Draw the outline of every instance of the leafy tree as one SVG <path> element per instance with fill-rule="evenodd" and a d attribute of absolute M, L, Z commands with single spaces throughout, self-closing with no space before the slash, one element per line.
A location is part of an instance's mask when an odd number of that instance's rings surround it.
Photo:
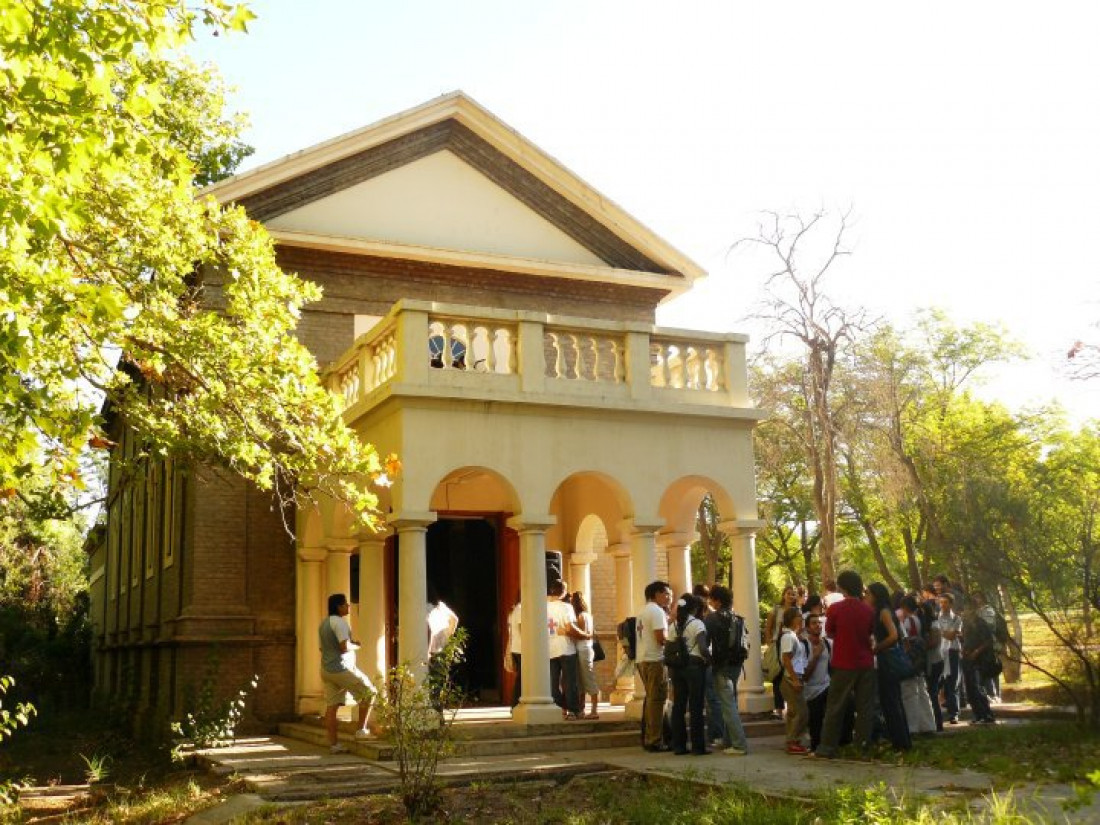
<path fill-rule="evenodd" d="M 775 267 L 766 278 L 766 300 L 756 316 L 771 326 L 763 341 L 764 346 L 791 340 L 798 345 L 801 367 L 798 386 L 802 403 L 798 410 L 798 424 L 812 478 L 812 497 L 818 532 L 817 554 L 822 578 L 832 579 L 836 574 L 836 542 L 839 499 L 833 378 L 837 362 L 867 321 L 863 310 L 849 310 L 833 302 L 824 291 L 826 277 L 835 263 L 850 253 L 844 243 L 848 214 L 839 215 L 834 233 L 828 234 L 829 220 L 823 211 L 809 217 L 768 213 L 755 235 L 737 243 L 762 248 Z"/>
<path fill-rule="evenodd" d="M 270 238 L 238 208 L 223 208 L 210 198 L 196 197 L 194 185 L 212 180 L 246 152 L 237 138 L 238 121 L 223 115 L 223 91 L 215 75 L 178 56 L 197 24 L 242 31 L 252 15 L 244 5 L 224 0 L 0 0 L 0 103 L 5 118 L 0 140 L 0 410 L 0 496 L 60 511 L 87 481 L 81 451 L 111 447 L 100 410 L 104 402 L 154 453 L 225 466 L 285 498 L 318 490 L 342 497 L 370 519 L 376 500 L 363 482 L 385 470 L 373 448 L 361 442 L 340 420 L 339 401 L 320 387 L 313 358 L 292 336 L 303 303 L 319 298 L 319 289 L 277 268 Z"/>

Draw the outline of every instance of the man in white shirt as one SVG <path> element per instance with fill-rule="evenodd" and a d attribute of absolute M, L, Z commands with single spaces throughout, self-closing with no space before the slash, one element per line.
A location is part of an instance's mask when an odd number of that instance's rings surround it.
<path fill-rule="evenodd" d="M 355 650 L 359 647 L 358 641 L 353 638 L 346 618 L 350 608 L 344 593 L 336 593 L 328 597 L 328 615 L 319 626 L 319 641 L 321 652 L 321 675 L 325 693 L 325 726 L 330 750 L 334 753 L 346 752 L 346 748 L 338 743 L 337 728 L 337 710 L 346 700 L 349 693 L 358 704 L 358 729 L 355 734 L 356 740 L 369 737 L 368 721 L 375 693 L 374 689 L 367 676 L 357 669 Z"/>
<path fill-rule="evenodd" d="M 459 621 L 457 615 L 442 600 L 434 585 L 428 583 L 428 606 L 427 621 L 429 665 L 428 683 L 433 705 L 438 710 L 442 709 L 441 694 L 451 678 L 441 654 L 456 631 Z"/>
<path fill-rule="evenodd" d="M 662 719 L 668 692 L 667 682 L 663 661 L 663 652 L 668 630 L 668 609 L 673 597 L 670 585 L 666 581 L 656 580 L 645 587 L 646 605 L 640 610 L 636 619 L 636 668 L 642 680 L 646 694 L 643 709 L 643 745 L 646 750 L 656 752 L 667 750 L 662 741 Z"/>
<path fill-rule="evenodd" d="M 941 635 L 941 648 L 944 660 L 943 685 L 948 724 L 958 724 L 959 716 L 958 688 L 960 680 L 961 635 L 963 621 L 961 616 L 954 612 L 955 600 L 951 593 L 945 591 L 939 596 L 940 612 L 935 624 Z"/>
<path fill-rule="evenodd" d="M 844 596 L 838 589 L 835 580 L 829 579 L 824 582 L 825 594 L 820 598 L 825 612 L 831 605 L 843 600 Z"/>
<path fill-rule="evenodd" d="M 808 663 L 805 668 L 803 693 L 809 712 L 810 751 L 815 751 L 820 743 L 830 681 L 829 666 L 831 655 L 831 644 L 824 634 L 824 616 L 811 615 L 806 618 L 804 638 L 808 646 Z"/>
<path fill-rule="evenodd" d="M 565 590 L 565 582 L 558 580 L 549 583 L 547 587 L 547 609 L 549 640 L 549 659 L 552 697 L 555 703 L 562 708 L 564 719 L 577 720 L 583 708 L 579 680 L 579 663 L 575 642 L 575 638 L 588 638 L 586 634 L 577 626 L 575 611 L 570 603 L 562 600 Z"/>

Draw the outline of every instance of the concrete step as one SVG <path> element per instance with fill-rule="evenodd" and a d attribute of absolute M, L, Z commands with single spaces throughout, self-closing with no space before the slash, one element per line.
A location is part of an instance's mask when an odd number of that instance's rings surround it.
<path fill-rule="evenodd" d="M 455 729 L 455 756 L 478 757 L 563 751 L 573 751 L 636 746 L 639 742 L 639 731 L 636 723 L 609 723 L 608 729 L 580 729 L 586 726 L 582 723 L 566 723 L 562 725 L 539 726 L 539 732 L 533 732 L 524 726 L 502 725 L 506 730 L 474 732 L 459 728 Z M 386 761 L 394 759 L 393 745 L 384 739 L 356 740 L 351 733 L 340 731 L 337 736 L 350 752 L 367 759 Z M 321 746 L 327 744 L 326 732 L 318 725 L 302 722 L 280 724 L 280 735 Z M 507 735 L 520 729 L 519 735 Z"/>
<path fill-rule="evenodd" d="M 455 755 L 465 757 L 499 756 L 566 751 L 580 751 L 604 748 L 633 747 L 639 745 L 640 727 L 637 721 L 623 719 L 620 708 L 606 714 L 601 710 L 602 719 L 573 721 L 531 726 L 513 723 L 509 717 L 503 714 L 488 718 L 460 718 L 451 729 L 456 747 Z M 340 721 L 338 738 L 353 754 L 376 761 L 388 761 L 394 758 L 393 744 L 383 738 L 360 740 L 354 738 L 354 725 L 348 721 Z M 299 722 L 281 724 L 279 730 L 281 735 L 324 747 L 327 742 L 320 717 L 308 715 Z M 785 725 L 768 714 L 744 719 L 745 734 L 751 738 L 782 735 Z"/>

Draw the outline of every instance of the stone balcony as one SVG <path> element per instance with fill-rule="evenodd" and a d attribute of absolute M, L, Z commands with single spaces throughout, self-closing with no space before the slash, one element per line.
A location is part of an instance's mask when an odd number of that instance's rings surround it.
<path fill-rule="evenodd" d="M 404 299 L 325 370 L 323 377 L 331 391 L 345 399 L 345 419 L 351 422 L 392 396 L 427 397 L 505 403 L 630 410 L 758 420 L 763 414 L 751 405 L 746 387 L 745 335 L 680 330 L 633 322 L 620 322 Z"/>

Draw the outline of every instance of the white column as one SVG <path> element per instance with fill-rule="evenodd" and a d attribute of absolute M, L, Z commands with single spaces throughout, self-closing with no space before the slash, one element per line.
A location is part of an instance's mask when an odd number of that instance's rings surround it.
<path fill-rule="evenodd" d="M 378 535 L 361 539 L 359 543 L 359 619 L 358 636 L 363 646 L 358 655 L 358 666 L 377 686 L 381 685 L 387 669 L 386 590 L 384 571 L 385 536 Z"/>
<path fill-rule="evenodd" d="M 398 622 L 399 626 L 398 643 L 398 661 L 408 665 L 418 680 L 425 678 L 427 673 L 428 648 L 426 574 L 426 527 L 436 519 L 433 513 L 419 513 L 414 515 L 406 514 L 391 518 L 390 523 L 397 535 L 398 545 Z"/>
<path fill-rule="evenodd" d="M 693 586 L 692 579 L 690 553 L 693 536 L 681 533 L 659 534 L 658 540 L 661 547 L 665 550 L 667 557 L 669 581 L 675 596 L 691 591 Z"/>
<path fill-rule="evenodd" d="M 507 522 L 519 535 L 521 606 L 521 662 L 522 694 L 520 702 L 513 712 L 513 719 L 523 724 L 547 724 L 559 721 L 559 711 L 552 700 L 549 666 L 549 637 L 548 626 L 545 559 L 545 530 L 557 520 L 552 516 L 531 516 L 517 515 Z"/>
<path fill-rule="evenodd" d="M 591 605 L 592 601 L 591 574 L 591 565 L 596 559 L 596 555 L 591 552 L 574 551 L 569 557 L 569 573 L 568 580 L 572 590 L 580 590 L 584 595 L 587 602 Z"/>
<path fill-rule="evenodd" d="M 297 550 L 296 575 L 296 628 L 297 664 L 296 681 L 297 709 L 300 714 L 320 713 L 324 710 L 323 687 L 320 676 L 320 646 L 318 630 L 327 612 L 326 595 L 324 591 L 324 563 L 328 554 L 324 547 L 301 548 Z"/>
<path fill-rule="evenodd" d="M 751 642 L 749 656 L 745 663 L 738 692 L 740 711 L 750 713 L 764 713 L 771 709 L 773 700 L 770 691 L 765 689 L 763 681 L 761 643 L 755 549 L 755 533 L 765 524 L 761 521 L 749 520 L 722 522 L 718 528 L 730 538 L 732 553 L 733 600 L 735 611 L 744 617 Z"/>
<path fill-rule="evenodd" d="M 618 621 L 637 614 L 633 613 L 632 594 L 633 590 L 630 545 L 623 543 L 608 546 L 608 551 L 613 555 L 615 567 L 616 616 Z M 634 679 L 631 675 L 618 678 L 610 697 L 611 705 L 627 705 L 634 696 Z M 619 650 L 616 644 L 616 663 L 619 657 Z"/>
<path fill-rule="evenodd" d="M 336 593 L 343 593 L 350 603 L 351 597 L 351 555 L 356 546 L 356 541 L 352 539 L 331 539 L 326 542 L 327 551 L 325 584 L 326 596 Z"/>
<path fill-rule="evenodd" d="M 649 584 L 657 579 L 657 555 L 656 534 L 661 525 L 657 524 L 652 526 L 636 523 L 631 538 L 631 557 L 632 579 L 631 593 L 632 607 L 631 615 L 636 616 L 645 604 L 644 590 Z M 641 719 L 645 692 L 641 677 L 635 675 L 634 696 L 626 707 L 626 717 L 630 719 Z"/>

